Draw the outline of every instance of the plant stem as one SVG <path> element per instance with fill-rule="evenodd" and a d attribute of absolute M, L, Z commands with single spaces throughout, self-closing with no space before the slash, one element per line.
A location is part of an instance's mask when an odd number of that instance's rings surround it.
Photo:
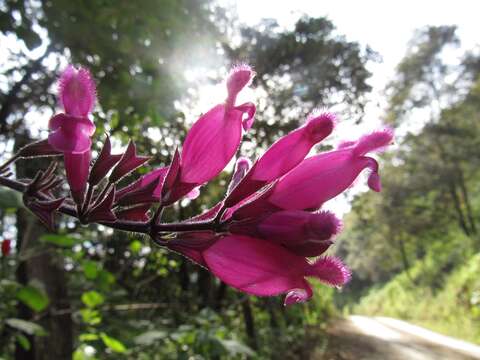
<path fill-rule="evenodd" d="M 6 169 L 9 165 L 13 163 L 18 159 L 19 159 L 19 155 L 17 154 L 16 154 L 13 156 L 2 165 L 0 167 L 0 172 L 1 172 Z"/>
<path fill-rule="evenodd" d="M 155 234 L 163 232 L 175 232 L 198 231 L 204 231 L 208 230 L 215 231 L 222 231 L 223 224 L 218 224 L 213 221 L 205 222 L 177 223 L 155 224 L 153 223 L 124 220 L 118 220 L 114 222 L 101 222 L 100 224 L 114 229 L 145 234 L 154 238 Z M 0 184 L 6 187 L 19 192 L 24 193 L 28 185 L 17 180 L 10 179 L 0 176 Z M 78 219 L 78 214 L 76 209 L 72 206 L 66 205 L 62 205 L 57 211 L 64 214 Z M 40 200 L 52 200 L 45 195 L 37 193 L 33 195 Z"/>

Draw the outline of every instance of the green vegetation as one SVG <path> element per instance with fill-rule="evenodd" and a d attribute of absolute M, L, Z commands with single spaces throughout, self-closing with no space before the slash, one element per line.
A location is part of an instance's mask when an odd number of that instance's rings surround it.
<path fill-rule="evenodd" d="M 477 275 L 480 268 L 480 235 L 477 230 L 480 213 L 479 161 L 480 121 L 480 97 L 479 60 L 470 53 L 463 54 L 459 63 L 453 65 L 446 63 L 442 54 L 459 43 L 453 27 L 431 27 L 418 32 L 412 42 L 412 47 L 398 67 L 398 76 L 388 89 L 390 105 L 387 116 L 393 125 L 406 134 L 398 139 L 398 150 L 388 155 L 382 178 L 384 191 L 380 197 L 370 193 L 360 195 L 353 201 L 353 211 L 346 217 L 347 228 L 340 240 L 340 253 L 346 256 L 355 276 L 347 292 L 350 310 L 366 314 L 389 316 L 409 320 L 447 334 L 480 343 L 480 333 L 478 328 L 480 283 Z M 412 119 L 424 122 L 419 127 Z"/>
<path fill-rule="evenodd" d="M 478 275 L 480 268 L 480 253 L 464 259 L 464 264 L 458 266 L 452 271 L 446 274 L 441 263 L 429 256 L 425 260 L 421 260 L 412 267 L 409 275 L 402 273 L 396 276 L 384 286 L 371 290 L 367 296 L 363 297 L 360 303 L 353 308 L 353 312 L 361 314 L 376 316 L 380 315 L 404 319 L 447 335 L 461 338 L 473 342 L 480 343 L 480 330 L 478 326 L 480 319 L 480 282 Z M 432 283 L 440 283 L 438 288 L 432 288 Z"/>

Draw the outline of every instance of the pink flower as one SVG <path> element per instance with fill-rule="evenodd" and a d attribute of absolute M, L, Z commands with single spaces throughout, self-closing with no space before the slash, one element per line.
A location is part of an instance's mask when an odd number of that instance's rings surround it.
<path fill-rule="evenodd" d="M 271 146 L 259 160 L 255 163 L 250 171 L 232 192 L 225 201 L 226 206 L 230 207 L 239 202 L 240 200 L 253 193 L 267 184 L 279 178 L 294 168 L 301 163 L 314 145 L 330 135 L 333 130 L 335 122 L 335 115 L 327 112 L 321 113 L 314 113 L 308 117 L 306 124 L 281 138 Z"/>
<path fill-rule="evenodd" d="M 216 276 L 229 285 L 249 294 L 260 296 L 272 296 L 287 293 L 285 304 L 307 301 L 312 295 L 312 290 L 307 278 L 315 278 L 326 284 L 333 286 L 340 286 L 346 283 L 350 277 L 350 272 L 338 259 L 326 257 L 320 258 L 313 262 L 307 261 L 304 257 L 294 254 L 283 247 L 273 243 L 251 237 L 239 235 L 227 235 L 217 241 L 202 253 L 206 265 Z"/>
<path fill-rule="evenodd" d="M 393 139 L 393 132 L 388 128 L 387 130 L 375 132 L 362 138 L 352 145 L 333 151 L 316 155 L 305 160 L 293 170 L 279 180 L 267 200 L 269 204 L 282 209 L 295 210 L 316 209 L 320 208 L 322 204 L 338 195 L 350 187 L 361 172 L 368 168 L 370 172 L 368 184 L 371 189 L 378 192 L 382 189 L 378 172 L 378 164 L 376 160 L 365 155 L 370 152 L 380 149 L 390 144 Z"/>
<path fill-rule="evenodd" d="M 393 141 L 393 131 L 389 130 L 375 132 L 362 138 L 354 144 L 337 150 L 317 155 L 307 159 L 291 172 L 279 181 L 268 200 L 272 204 L 284 209 L 318 209 L 322 204 L 336 196 L 348 188 L 362 171 L 367 168 L 371 171 L 368 184 L 372 190 L 377 191 L 381 189 L 378 173 L 378 164 L 376 160 L 365 155 L 369 152 L 383 148 Z"/>
<path fill-rule="evenodd" d="M 250 67 L 244 65 L 233 69 L 227 80 L 228 97 L 224 104 L 217 105 L 197 120 L 188 133 L 184 142 L 181 157 L 181 168 L 180 181 L 184 183 L 200 185 L 210 180 L 219 174 L 231 160 L 239 146 L 242 135 L 242 129 L 247 130 L 251 127 L 256 106 L 249 102 L 235 107 L 236 96 L 251 80 L 254 74 Z"/>
<path fill-rule="evenodd" d="M 51 132 L 48 139 L 49 143 L 55 150 L 67 153 L 82 153 L 89 150 L 91 146 L 91 142 L 90 138 L 93 134 L 95 130 L 95 126 L 88 116 L 91 112 L 94 106 L 96 98 L 95 84 L 88 70 L 82 68 L 76 69 L 70 65 L 62 74 L 60 80 L 59 95 L 66 114 L 60 114 L 53 116 L 49 123 L 49 128 Z"/>

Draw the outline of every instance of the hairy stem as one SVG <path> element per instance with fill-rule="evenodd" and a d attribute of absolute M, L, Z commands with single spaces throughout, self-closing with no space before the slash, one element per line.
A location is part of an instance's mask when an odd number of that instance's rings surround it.
<path fill-rule="evenodd" d="M 114 222 L 101 222 L 100 224 L 114 229 L 145 234 L 151 236 L 152 238 L 157 234 L 163 232 L 175 232 L 198 231 L 206 231 L 204 230 L 218 231 L 222 231 L 223 224 L 218 224 L 213 221 L 205 222 L 179 223 L 173 223 L 157 224 L 149 222 L 143 222 L 123 220 L 118 220 Z M 0 185 L 2 185 L 13 190 L 23 193 L 28 189 L 28 184 L 16 180 L 10 179 L 0 176 Z M 57 211 L 64 214 L 78 219 L 78 214 L 76 209 L 72 206 L 66 205 L 62 205 Z M 33 195 L 40 200 L 51 200 L 51 199 L 42 194 L 37 194 Z"/>

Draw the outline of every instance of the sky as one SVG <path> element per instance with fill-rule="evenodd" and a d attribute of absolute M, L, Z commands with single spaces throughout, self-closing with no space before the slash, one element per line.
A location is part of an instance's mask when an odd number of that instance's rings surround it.
<path fill-rule="evenodd" d="M 349 138 L 356 138 L 362 133 L 370 131 L 382 125 L 382 117 L 385 104 L 384 89 L 388 82 L 393 79 L 395 68 L 406 53 L 408 43 L 416 29 L 429 25 L 458 25 L 457 34 L 463 43 L 458 53 L 466 49 L 471 49 L 480 44 L 478 15 L 480 11 L 480 1 L 470 0 L 445 1 L 419 0 L 390 1 L 384 0 L 338 0 L 334 1 L 312 0 L 278 1 L 270 0 L 241 0 L 235 1 L 225 0 L 225 3 L 233 4 L 237 11 L 239 20 L 247 25 L 254 26 L 263 18 L 273 18 L 282 26 L 287 28 L 292 27 L 297 19 L 304 14 L 314 17 L 326 16 L 335 24 L 338 33 L 346 36 L 348 41 L 357 41 L 363 45 L 368 45 L 382 56 L 382 63 L 370 63 L 369 68 L 373 75 L 369 82 L 373 87 L 362 126 L 352 127 L 351 123 L 340 124 L 336 131 Z M 344 198 L 339 197 L 326 206 L 340 215 L 349 211 L 349 202 Z M 349 199 L 355 192 L 366 190 L 366 185 L 350 193 Z"/>

